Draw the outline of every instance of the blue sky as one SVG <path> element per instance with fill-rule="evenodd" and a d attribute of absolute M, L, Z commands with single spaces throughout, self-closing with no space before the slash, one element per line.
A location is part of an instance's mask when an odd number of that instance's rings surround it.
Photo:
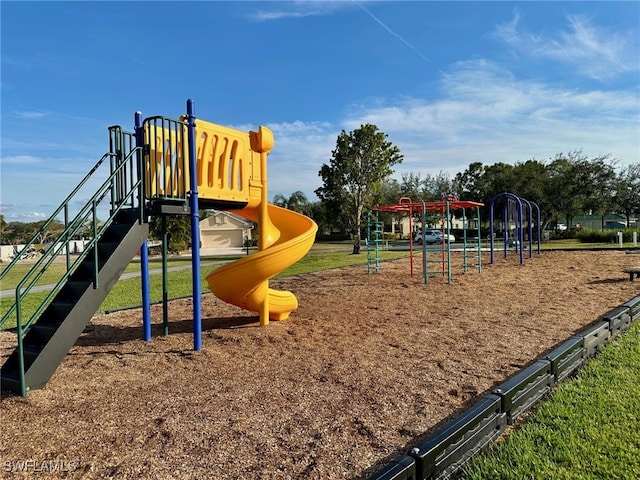
<path fill-rule="evenodd" d="M 59 2 L 1 1 L 0 211 L 7 221 L 35 221 L 47 218 L 108 148 L 107 126 L 117 124 L 132 130 L 134 111 L 177 118 L 185 112 L 185 99 L 193 98 L 198 118 L 248 131 L 262 124 L 273 130 L 276 144 L 269 158 L 269 197 L 301 190 L 313 201 L 321 181 L 317 171 L 328 161 L 340 130 L 350 131 L 365 123 L 375 123 L 403 153 L 406 160 L 396 168 L 395 179 L 406 173 L 455 175 L 473 162 L 493 163 L 551 159 L 558 153 L 581 150 L 588 158 L 609 154 L 622 166 L 640 161 L 640 2 L 381 2 L 330 1 L 276 2 Z"/>

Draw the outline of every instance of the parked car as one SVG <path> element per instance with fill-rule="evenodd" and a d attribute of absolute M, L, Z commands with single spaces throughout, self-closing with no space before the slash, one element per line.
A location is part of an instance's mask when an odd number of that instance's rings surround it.
<path fill-rule="evenodd" d="M 445 238 L 449 242 L 455 242 L 455 237 L 451 234 L 444 234 L 439 230 L 434 230 L 428 229 L 424 231 L 424 236 L 422 231 L 417 233 L 414 238 L 414 242 L 418 244 L 422 244 L 423 240 L 428 244 L 432 243 L 437 244 L 441 244 Z"/>

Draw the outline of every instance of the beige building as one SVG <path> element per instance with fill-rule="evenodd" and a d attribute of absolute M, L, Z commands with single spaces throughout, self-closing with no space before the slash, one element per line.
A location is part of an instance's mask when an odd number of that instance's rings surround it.
<path fill-rule="evenodd" d="M 216 211 L 213 215 L 200 221 L 200 237 L 202 249 L 216 249 L 239 248 L 244 246 L 245 239 L 251 239 L 252 231 L 254 225 L 249 221 L 243 218 L 225 211 Z"/>

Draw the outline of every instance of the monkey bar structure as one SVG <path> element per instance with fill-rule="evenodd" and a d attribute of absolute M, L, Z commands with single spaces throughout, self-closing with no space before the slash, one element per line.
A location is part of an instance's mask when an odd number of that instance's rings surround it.
<path fill-rule="evenodd" d="M 515 252 L 519 254 L 519 264 L 524 265 L 524 248 L 528 242 L 529 258 L 533 257 L 533 245 L 534 237 L 537 244 L 537 253 L 541 254 L 540 208 L 536 203 L 517 196 L 509 192 L 503 192 L 492 198 L 489 205 L 490 239 L 490 263 L 495 264 L 494 249 L 495 232 L 494 228 L 495 222 L 494 208 L 499 201 L 503 203 L 502 229 L 504 258 L 506 259 L 509 246 L 514 246 Z"/>
<path fill-rule="evenodd" d="M 393 204 L 374 207 L 370 210 L 381 212 L 388 212 L 402 214 L 408 214 L 410 235 L 409 241 L 410 261 L 410 275 L 413 276 L 414 253 L 413 242 L 413 228 L 412 224 L 414 215 L 420 215 L 423 229 L 427 223 L 427 215 L 437 215 L 440 220 L 440 229 L 445 239 L 436 249 L 427 247 L 427 243 L 423 241 L 421 246 L 422 250 L 422 267 L 424 284 L 428 283 L 428 275 L 447 275 L 447 282 L 451 285 L 451 260 L 452 242 L 448 241 L 452 223 L 452 212 L 462 209 L 462 266 L 465 273 L 472 267 L 481 273 L 481 245 L 480 220 L 479 209 L 485 204 L 471 201 L 461 201 L 454 195 L 446 195 L 439 201 L 426 202 L 422 201 L 415 202 L 407 197 L 400 198 L 397 204 Z M 468 236 L 470 222 L 475 222 L 474 235 Z M 467 217 L 467 209 L 473 210 L 473 217 Z"/>

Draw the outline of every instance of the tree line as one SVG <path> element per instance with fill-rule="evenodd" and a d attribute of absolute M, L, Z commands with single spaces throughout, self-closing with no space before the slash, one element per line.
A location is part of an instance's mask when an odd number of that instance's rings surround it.
<path fill-rule="evenodd" d="M 287 196 L 279 193 L 273 197 L 272 203 L 309 216 L 319 224 L 319 235 L 350 235 L 357 240 L 361 236 L 366 210 L 379 205 L 396 204 L 401 197 L 408 197 L 413 201 L 438 201 L 445 195 L 454 194 L 458 199 L 479 202 L 488 206 L 492 198 L 502 192 L 509 192 L 539 205 L 543 227 L 553 221 L 566 223 L 570 227 L 573 216 L 589 213 L 602 216 L 603 227 L 605 214 L 617 213 L 625 216 L 628 224 L 632 216 L 640 214 L 640 161 L 620 168 L 617 160 L 606 154 L 589 158 L 580 151 L 561 153 L 548 160 L 531 159 L 510 164 L 499 162 L 491 164 L 473 162 L 463 171 L 452 176 L 442 172 L 435 175 L 412 172 L 402 175 L 400 180 L 392 178 L 394 167 L 405 159 L 400 151 L 376 125 L 366 124 L 350 132 L 343 131 L 338 135 L 335 148 L 328 163 L 322 165 L 318 173 L 322 184 L 315 192 L 319 200 L 311 203 L 303 192 L 297 191 Z M 44 223 L 6 222 L 0 214 L 0 241 L 5 244 L 27 243 Z M 190 241 L 189 217 L 183 216 L 174 218 L 167 222 L 171 240 L 182 246 Z M 62 230 L 61 222 L 53 222 L 45 232 L 41 232 L 39 244 L 53 240 Z M 152 219 L 152 232 L 158 233 L 158 219 Z M 488 219 L 488 207 L 481 210 L 482 221 Z M 436 162 L 425 158 L 425 165 Z M 209 212 L 201 212 L 201 218 L 205 218 Z"/>
<path fill-rule="evenodd" d="M 509 164 L 498 162 L 493 164 L 471 163 L 466 170 L 453 175 L 442 173 L 434 175 L 412 172 L 402 175 L 400 181 L 392 178 L 393 166 L 402 162 L 403 157 L 398 148 L 386 140 L 387 136 L 374 125 L 364 125 L 350 133 L 341 132 L 329 164 L 323 165 L 319 172 L 323 185 L 315 191 L 319 198 L 319 205 L 308 206 L 322 232 L 351 232 L 354 236 L 361 233 L 364 210 L 378 205 L 395 204 L 402 197 L 408 197 L 413 201 L 437 201 L 452 193 L 459 199 L 479 202 L 488 206 L 492 198 L 506 191 L 539 205 L 543 227 L 553 221 L 564 221 L 570 228 L 572 217 L 588 213 L 601 216 L 603 228 L 605 214 L 617 213 L 625 216 L 628 224 L 632 216 L 640 213 L 640 162 L 620 167 L 617 160 L 605 154 L 590 159 L 579 151 L 560 153 L 546 161 L 532 159 Z M 485 207 L 481 212 L 481 219 L 488 222 L 489 210 Z"/>

